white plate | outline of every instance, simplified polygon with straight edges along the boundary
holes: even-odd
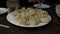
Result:
[[[46,25],[51,21],[51,18],[52,17],[48,16],[50,19],[50,21],[47,23],[41,23],[37,25],[33,26],[31,25],[27,26],[22,24],[21,25],[14,21],[12,17],[14,17],[12,15],[14,14],[12,13],[11,13],[7,15],[7,20],[11,23],[17,26],[26,27],[38,27]]]
[[[40,4],[35,4],[34,7],[41,8],[50,8],[50,6],[45,4],[41,4],[41,7]]]
[[[6,8],[0,8],[0,14],[3,14],[7,12],[9,10]]]
[[[60,13],[58,9],[57,10],[58,5],[57,4],[55,10],[56,8],[56,13],[60,18]]]

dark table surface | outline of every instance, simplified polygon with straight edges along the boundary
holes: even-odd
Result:
[[[56,15],[55,10],[55,5],[51,5],[52,7],[48,9],[43,9],[46,10],[47,10],[50,15],[51,15],[52,19],[52,21],[47,25],[41,27],[33,28],[28,28],[20,27],[13,25],[7,21],[6,17],[7,15],[7,13],[0,15],[0,24],[2,24],[10,26],[10,28],[6,29],[8,28],[0,27],[0,34],[60,34],[60,18]]]

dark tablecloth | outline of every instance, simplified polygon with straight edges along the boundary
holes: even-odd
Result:
[[[0,34],[60,34],[60,18],[56,15],[55,10],[55,6],[57,6],[52,4],[51,7],[52,5],[52,7],[48,9],[43,9],[46,10],[47,10],[49,14],[50,14],[52,18],[51,22],[47,25],[41,27],[33,28],[29,28],[19,27],[14,25],[7,21],[6,17],[7,15],[7,13],[0,15],[0,24],[2,24],[10,26],[10,28],[8,28],[0,27]]]

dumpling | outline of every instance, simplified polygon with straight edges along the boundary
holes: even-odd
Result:
[[[45,18],[41,18],[41,22],[44,23],[46,23],[50,21],[48,17],[43,17]]]

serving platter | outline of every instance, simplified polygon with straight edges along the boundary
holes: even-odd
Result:
[[[7,20],[12,24],[17,26],[26,27],[40,27],[48,24],[51,20],[51,18],[49,14],[48,16],[50,19],[50,21],[46,23],[40,23],[37,25],[33,25],[35,26],[31,25],[27,26],[28,25],[19,24],[13,20],[13,11],[11,14],[10,12],[7,16]]]

